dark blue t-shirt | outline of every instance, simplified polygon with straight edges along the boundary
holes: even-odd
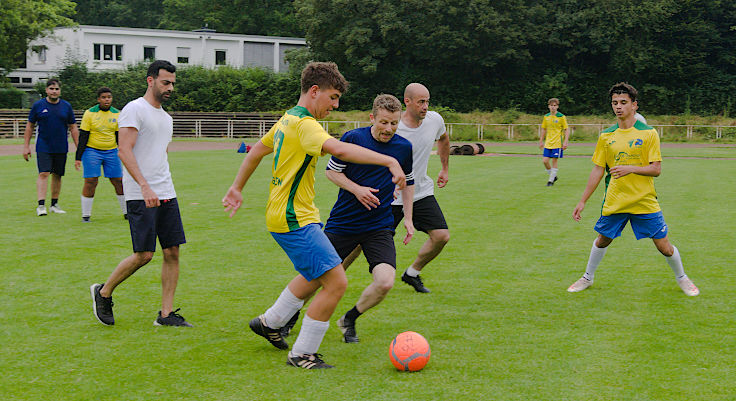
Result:
[[[342,235],[350,235],[386,229],[393,231],[394,223],[391,207],[395,185],[392,181],[392,175],[387,167],[375,165],[357,164],[345,162],[333,156],[328,163],[327,169],[344,173],[348,178],[359,185],[380,190],[373,194],[380,200],[380,205],[376,208],[369,210],[362,205],[353,194],[343,189],[339,190],[338,197],[331,211],[325,227],[326,232]],[[407,185],[413,185],[412,166],[412,147],[409,141],[398,135],[394,135],[388,143],[383,143],[375,140],[371,134],[371,127],[364,127],[347,132],[342,136],[341,141],[358,145],[395,158],[399,163],[407,177]]]
[[[67,137],[68,125],[76,122],[73,110],[69,102],[61,99],[55,104],[50,103],[44,98],[34,103],[29,113],[28,121],[37,125],[36,152],[55,153],[68,153],[68,142]]]

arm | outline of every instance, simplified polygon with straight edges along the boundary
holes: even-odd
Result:
[[[450,142],[449,137],[446,132],[440,138],[437,142],[437,152],[440,157],[441,169],[438,175],[437,183],[439,188],[443,188],[449,180],[449,156]]]
[[[404,173],[397,160],[392,157],[378,153],[356,145],[340,141],[334,138],[329,138],[322,146],[322,151],[331,154],[344,161],[360,164],[371,164],[385,166],[389,169],[393,177],[392,181],[402,190],[405,186],[406,182]]]
[[[366,209],[370,210],[376,208],[380,205],[380,200],[373,194],[379,192],[379,190],[372,188],[358,185],[358,184],[348,178],[344,173],[332,170],[326,170],[325,174],[328,179],[339,187],[353,194],[356,198]]]
[[[23,158],[28,162],[31,154],[30,145],[30,140],[33,134],[35,128],[35,124],[29,121],[27,121],[26,127],[24,133],[24,137]]]
[[[247,154],[240,167],[234,181],[223,198],[222,203],[226,212],[230,211],[230,217],[233,217],[242,204],[242,191],[249,178],[258,166],[264,156],[271,153],[274,150],[265,145],[259,140]]]
[[[402,242],[406,245],[410,242],[413,236],[415,229],[413,225],[413,207],[414,189],[414,185],[407,185],[402,191],[403,208],[404,216],[404,226],[407,233]]]
[[[570,129],[568,128],[566,128],[564,132],[565,134],[565,136],[563,144],[563,150],[567,149],[569,145],[569,141]]]
[[[79,131],[78,127],[76,123],[74,123],[68,125],[71,136],[75,146],[78,146],[79,136]]]
[[[543,149],[545,137],[546,137],[547,130],[546,128],[542,128],[541,131],[539,143],[539,146],[540,150]]]
[[[160,206],[160,201],[156,193],[150,187],[140,170],[132,150],[137,140],[138,130],[132,127],[125,127],[120,129],[120,142],[118,152],[119,157],[121,161],[134,180],[139,184],[146,206],[150,207]]]
[[[644,176],[658,177],[661,172],[661,164],[660,160],[655,162],[651,162],[648,166],[640,166],[624,165],[616,166],[610,169],[611,174],[616,178],[620,178],[629,174],[636,174]]]
[[[593,193],[597,187],[605,172],[605,170],[602,166],[595,165],[590,173],[589,178],[581,199],[574,209],[573,214],[573,218],[576,222],[581,220],[581,214],[584,208],[585,204],[589,198]]]
[[[87,144],[90,133],[89,131],[79,129],[79,139],[75,156],[75,168],[79,171],[81,164],[81,159]]]

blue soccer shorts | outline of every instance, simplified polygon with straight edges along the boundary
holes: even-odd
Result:
[[[100,150],[89,147],[85,149],[81,159],[84,170],[83,177],[86,178],[100,177],[101,173],[101,166],[104,170],[104,174],[106,178],[121,178],[123,174],[120,160],[118,156],[118,149]]]
[[[554,158],[563,158],[563,149],[561,148],[556,148],[552,149],[548,148],[544,148],[543,153],[543,157]]]
[[[322,230],[322,224],[316,223],[311,223],[294,231],[283,233],[277,233],[271,232],[272,236],[285,252],[294,265],[294,269],[306,279],[310,281],[320,277],[325,273],[339,265],[342,261],[337,252],[325,234]]]
[[[668,232],[668,228],[664,220],[662,212],[660,212],[645,214],[634,214],[624,213],[614,214],[607,216],[601,216],[594,227],[595,231],[604,236],[612,239],[620,236],[628,221],[630,224],[637,240],[644,238],[660,239],[666,237]]]

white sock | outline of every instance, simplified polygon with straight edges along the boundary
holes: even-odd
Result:
[[[94,197],[86,197],[82,195],[81,198],[81,205],[82,215],[83,217],[87,217],[91,216],[91,213],[93,206]]]
[[[287,286],[282,292],[276,301],[264,314],[265,321],[267,326],[273,329],[282,328],[296,312],[302,308],[304,301],[298,298],[291,292]]]
[[[596,246],[596,242],[595,240],[591,249],[589,258],[588,263],[586,267],[586,271],[583,277],[593,282],[595,272],[599,264],[604,256],[606,252],[607,248],[599,248]]]
[[[298,355],[313,354],[318,351],[325,334],[329,327],[329,321],[318,321],[311,318],[305,314],[299,334],[292,348],[291,355]]]
[[[676,278],[679,279],[686,277],[680,255],[679,250],[673,245],[674,250],[673,255],[665,258],[670,266],[674,273]]]
[[[410,266],[405,272],[408,276],[413,277],[417,277],[420,273],[420,271],[413,268],[413,266]]]
[[[125,214],[127,214],[127,207],[125,197],[124,195],[116,195],[120,205],[122,213]]]
[[[546,169],[546,173],[549,175],[551,172],[551,170],[550,169]]]
[[[549,181],[552,182],[553,182],[557,175],[558,169],[559,168],[553,168],[550,170]]]

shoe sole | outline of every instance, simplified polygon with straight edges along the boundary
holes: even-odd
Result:
[[[281,346],[276,344],[270,340],[268,336],[264,331],[263,335],[261,332],[262,327],[262,323],[259,316],[253,319],[249,323],[249,328],[256,334],[264,338],[272,345],[278,349],[285,350],[289,350],[289,344],[284,341],[285,346]],[[283,335],[282,340],[283,342]]]
[[[422,291],[417,289],[413,284],[407,281],[402,277],[401,281],[413,288],[417,293],[430,293],[431,291],[425,287],[424,287],[426,291]]]
[[[109,324],[104,322],[99,318],[97,314],[97,310],[95,300],[95,295],[96,297],[95,291],[95,287],[99,284],[95,283],[90,286],[90,290],[93,302],[93,313],[96,319],[102,324],[106,326],[111,326],[115,324]]]

